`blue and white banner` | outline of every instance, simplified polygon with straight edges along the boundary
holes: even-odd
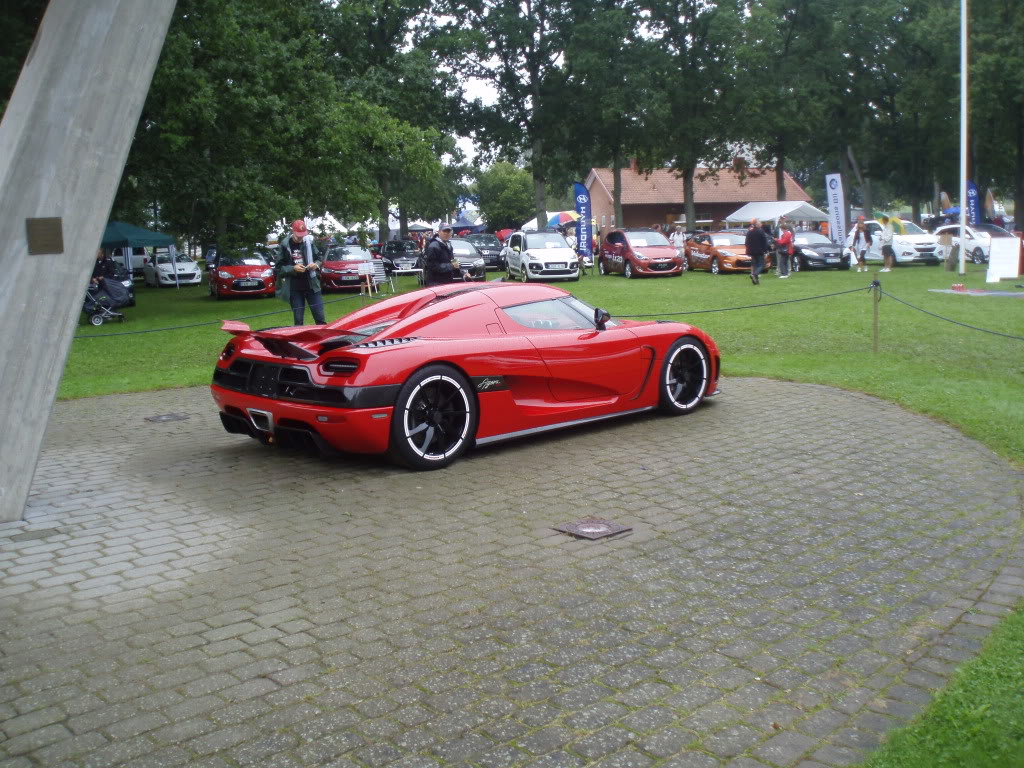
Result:
[[[967,222],[972,226],[976,226],[981,223],[981,203],[977,186],[974,181],[968,180],[967,185],[967,201],[968,217]]]
[[[575,211],[580,216],[576,223],[576,238],[578,251],[585,256],[592,257],[592,240],[593,234],[591,200],[588,191],[583,183],[574,182]]]
[[[826,194],[828,203],[829,225],[829,234],[833,242],[841,247],[845,247],[846,233],[845,202],[841,174],[827,174],[826,179]]]

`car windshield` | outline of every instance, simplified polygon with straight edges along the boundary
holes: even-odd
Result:
[[[389,253],[398,253],[409,252],[417,250],[416,244],[411,241],[390,241],[385,244],[384,250]]]
[[[728,233],[717,233],[711,236],[713,246],[722,246],[741,245],[745,244],[745,236],[743,235]]]
[[[471,243],[465,240],[460,240],[452,239],[450,243],[455,254],[469,256],[476,255],[476,249]]]
[[[928,234],[926,231],[912,222],[908,221],[902,221],[903,226],[905,230],[905,233],[911,235]]]
[[[219,266],[266,266],[268,263],[265,257],[261,254],[252,253],[254,254],[223,254],[219,261]]]
[[[374,256],[369,251],[353,247],[344,247],[339,246],[331,248],[328,252],[326,259],[328,261],[370,261]]]
[[[171,264],[171,258],[169,253],[161,253],[156,255],[156,264]],[[193,263],[191,259],[186,253],[178,253],[175,260],[179,264],[186,264]]]
[[[669,242],[661,233],[652,231],[648,232],[625,232],[628,242],[634,247],[657,246],[668,246]]]
[[[1003,228],[992,224],[980,224],[974,227],[974,230],[978,232],[987,234],[993,237],[1015,237],[1012,234]]]
[[[501,244],[496,235],[487,233],[479,233],[466,236],[466,240],[476,246],[500,248]]]
[[[569,247],[566,241],[560,234],[554,233],[530,233],[526,235],[527,249],[542,249],[565,248]]]
[[[820,245],[831,244],[832,241],[827,237],[819,233],[813,232],[803,232],[799,233],[796,233],[794,243],[801,244]]]

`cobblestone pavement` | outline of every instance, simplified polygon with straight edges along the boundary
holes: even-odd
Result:
[[[686,418],[650,416],[477,451],[444,472],[414,474],[371,460],[320,460],[274,450],[222,431],[205,388],[116,396],[57,404],[25,521],[0,525],[0,766],[403,766],[674,768],[848,765],[919,710],[1024,592],[1020,472],[951,428],[867,396],[810,385],[738,378],[715,402]],[[589,514],[633,525],[633,534],[598,542],[574,541],[550,528]],[[149,423],[143,416],[188,412],[188,421]]]

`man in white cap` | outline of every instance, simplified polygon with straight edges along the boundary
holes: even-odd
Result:
[[[291,234],[280,242],[275,266],[278,274],[277,291],[280,298],[289,303],[293,311],[294,325],[303,325],[305,305],[308,304],[316,324],[321,325],[325,324],[321,287],[318,274],[321,264],[321,260],[312,236],[308,231],[303,219],[298,219],[291,224]]]

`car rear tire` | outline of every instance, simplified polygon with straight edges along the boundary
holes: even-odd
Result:
[[[720,273],[720,262],[718,257],[712,257],[710,264],[710,270],[712,274],[717,275]]]
[[[704,398],[709,384],[711,368],[707,350],[699,340],[691,336],[685,336],[678,339],[670,346],[663,363],[659,380],[659,407],[663,412],[675,415],[690,413],[700,405]]]
[[[389,453],[394,460],[414,470],[433,470],[448,466],[466,451],[474,440],[478,416],[475,395],[470,384],[462,374],[449,366],[436,364],[427,366],[414,373],[404,384],[398,396],[391,423]]]

